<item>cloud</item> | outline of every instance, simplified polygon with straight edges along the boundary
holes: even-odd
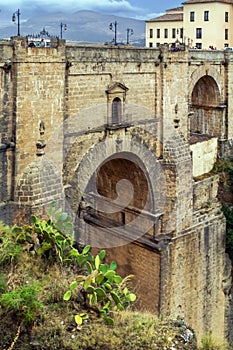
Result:
[[[139,8],[131,5],[129,1],[125,0],[102,0],[99,2],[95,0],[68,0],[65,2],[59,2],[55,0],[48,0],[50,1],[43,0],[37,1],[37,0],[33,2],[33,5],[37,5],[41,6],[43,4],[48,7],[49,5],[49,10],[53,10],[56,9],[64,11],[75,11],[84,9],[87,10],[92,10],[104,12],[121,12],[123,13],[128,12],[135,13],[143,9]]]
[[[99,1],[93,0],[68,0],[64,1],[54,0],[23,0],[19,1],[13,0],[8,0],[7,7],[1,6],[1,8],[4,8],[7,12],[11,11],[15,11],[20,7],[22,15],[26,15],[31,13],[38,9],[46,13],[61,11],[70,13],[81,10],[90,10],[102,13],[114,14],[120,16],[137,18],[141,17],[143,19],[148,16],[148,11],[147,9],[132,5],[131,1],[125,0],[103,0]]]

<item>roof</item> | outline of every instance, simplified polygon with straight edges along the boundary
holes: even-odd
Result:
[[[166,10],[166,14],[147,20],[145,21],[148,22],[162,22],[183,21],[183,6],[178,7]],[[233,0],[187,0],[189,1],[185,1],[181,4],[189,4],[208,3],[220,3],[233,4]]]
[[[170,22],[179,21],[183,21],[183,13],[171,14],[167,13],[163,15],[146,21],[147,22]]]
[[[173,12],[177,11],[182,12],[183,10],[183,6],[178,7],[165,10],[167,11],[165,12]]]
[[[188,4],[203,3],[217,3],[217,2],[229,4],[233,4],[233,0],[189,0],[182,3],[183,4]]]

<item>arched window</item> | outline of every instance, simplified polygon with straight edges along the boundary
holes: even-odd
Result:
[[[121,122],[122,116],[122,103],[120,98],[117,97],[113,99],[112,106],[112,124],[119,124]]]
[[[206,134],[212,136],[222,137],[225,131],[224,129],[225,121],[225,109],[221,107],[221,96],[219,88],[214,78],[208,75],[205,75],[198,80],[193,89],[191,97],[191,109],[193,113],[192,117],[190,119],[190,132],[195,133]]]

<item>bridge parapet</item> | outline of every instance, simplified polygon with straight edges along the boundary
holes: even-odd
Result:
[[[192,61],[196,62],[200,61],[204,63],[205,62],[221,62],[225,60],[226,54],[228,55],[229,54],[222,50],[221,51],[219,50],[191,50],[190,48],[189,53],[189,60]],[[232,56],[233,58],[233,53]]]

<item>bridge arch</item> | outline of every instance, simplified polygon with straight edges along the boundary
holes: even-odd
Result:
[[[131,132],[126,132],[125,137],[121,137],[119,131],[112,131],[102,140],[82,151],[84,156],[80,159],[81,142],[74,142],[72,151],[73,155],[77,155],[78,164],[73,170],[73,174],[66,183],[66,200],[76,215],[77,240],[84,244],[91,244],[93,254],[103,248],[107,249],[107,262],[117,259],[118,265],[118,272],[123,276],[130,274],[134,275],[132,282],[138,294],[138,308],[148,308],[148,298],[153,301],[151,308],[157,314],[159,309],[160,285],[160,254],[159,249],[153,241],[155,225],[159,219],[162,200],[161,196],[165,191],[161,190],[163,183],[163,176],[158,159],[155,158],[155,153],[143,144],[142,139],[135,139]],[[148,266],[148,257],[153,263]],[[68,163],[63,167],[69,167]]]
[[[192,113],[190,120],[190,134],[201,134],[218,137],[224,137],[226,131],[225,128],[225,107],[222,102],[221,79],[220,75],[215,69],[211,67],[207,68],[202,66],[202,68],[193,72],[192,77],[192,82],[190,85],[190,95],[189,108]]]
[[[189,102],[191,102],[191,96],[194,88],[197,83],[202,77],[207,76],[212,77],[216,83],[218,87],[218,89],[220,93],[221,99],[222,97],[222,91],[223,93],[222,84],[222,79],[221,75],[216,68],[213,67],[209,65],[202,65],[197,68],[191,73],[189,85]]]
[[[114,136],[107,137],[103,140],[98,142],[93,145],[89,144],[85,151],[83,148],[83,143],[77,140],[73,144],[71,153],[77,157],[76,167],[72,171],[72,175],[67,178],[65,184],[66,192],[70,207],[74,214],[78,213],[80,204],[83,200],[88,202],[90,198],[90,192],[94,196],[102,195],[108,193],[107,197],[111,198],[110,194],[104,190],[104,183],[106,184],[108,174],[115,177],[115,185],[117,179],[113,169],[115,167],[115,173],[120,174],[121,170],[120,165],[138,178],[138,183],[136,183],[134,178],[125,171],[119,175],[118,180],[125,179],[125,184],[121,181],[123,187],[131,183],[133,187],[137,186],[138,196],[141,195],[139,188],[139,183],[143,185],[148,198],[148,203],[145,198],[134,198],[133,202],[139,210],[143,210],[153,215],[156,212],[160,211],[163,201],[161,187],[165,183],[163,173],[159,162],[156,158],[154,150],[153,152],[141,142],[134,140],[130,134],[121,139],[116,133]],[[64,174],[69,166],[69,157],[67,157],[68,161],[64,165]],[[80,157],[80,152],[83,152],[83,158]],[[70,162],[75,162],[74,156]],[[139,201],[144,208],[140,207]],[[110,188],[114,185],[109,184]],[[93,139],[97,140],[94,135]]]
[[[196,105],[217,107],[216,106],[220,105],[220,93],[219,88],[214,78],[208,75],[206,75],[202,77],[196,82],[191,95],[191,101],[192,105],[196,106]]]

